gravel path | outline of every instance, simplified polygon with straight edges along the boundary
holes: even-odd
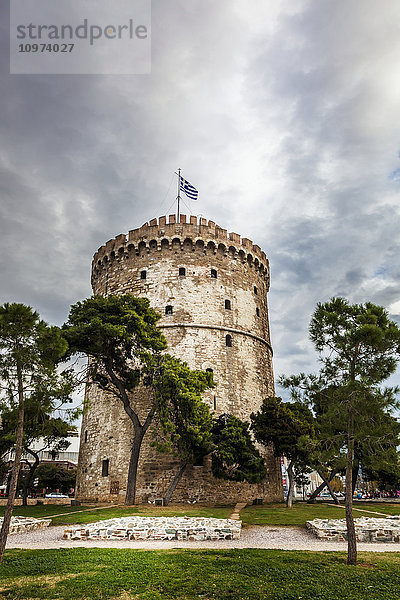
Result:
[[[9,536],[6,548],[43,549],[80,547],[93,548],[125,548],[147,550],[179,548],[194,549],[212,549],[255,548],[293,550],[328,551],[347,551],[347,542],[332,542],[319,540],[312,534],[303,528],[295,527],[252,526],[242,529],[240,540],[230,541],[225,540],[211,541],[160,541],[156,540],[136,541],[109,540],[87,541],[80,541],[62,540],[65,526],[53,526],[45,529]],[[388,543],[358,543],[358,551],[391,552],[400,552],[400,544]]]

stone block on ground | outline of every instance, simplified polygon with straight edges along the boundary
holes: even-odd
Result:
[[[71,540],[92,540],[96,539],[111,540],[141,540],[146,539],[171,541],[176,540],[194,540],[198,541],[209,540],[231,540],[240,539],[241,521],[229,519],[219,519],[196,517],[150,517],[132,516],[101,521],[83,526],[72,526],[64,529],[64,539]]]
[[[51,519],[39,519],[28,517],[16,516],[12,516],[10,525],[9,535],[21,533],[25,533],[25,532],[46,527],[51,523]],[[0,517],[0,528],[3,522],[3,517]]]
[[[362,517],[354,519],[357,542],[379,542],[400,543],[400,516],[390,516],[380,518]],[[347,541],[347,536],[346,519],[314,519],[316,520],[306,522],[306,527],[320,539],[332,541]]]

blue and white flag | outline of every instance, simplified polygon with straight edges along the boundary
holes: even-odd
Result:
[[[198,190],[186,180],[182,177],[180,175],[180,190],[184,192],[187,196],[189,198],[192,200],[197,200],[198,198]]]

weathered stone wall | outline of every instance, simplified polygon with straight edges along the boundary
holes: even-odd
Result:
[[[95,254],[92,267],[92,285],[95,294],[130,294],[149,297],[152,307],[162,314],[159,324],[167,340],[170,352],[188,363],[191,368],[212,369],[217,387],[206,393],[205,399],[216,414],[231,413],[245,420],[260,406],[262,399],[274,391],[267,299],[269,287],[269,266],[265,254],[249,240],[227,232],[213,223],[192,216],[188,224],[183,214],[178,225],[173,214],[168,225],[165,217],[111,240]],[[77,487],[78,497],[82,499],[114,500],[125,493],[132,427],[122,408],[114,399],[92,386],[87,391],[88,409],[83,418]],[[190,500],[223,502],[250,501],[257,496],[271,501],[283,498],[279,462],[267,451],[268,477],[263,485],[238,484],[217,480],[211,474],[209,463],[188,469],[174,494],[174,501]],[[149,446],[150,436],[148,432],[140,457],[137,497],[140,502],[162,497],[177,469],[178,463],[167,456],[157,453]],[[136,390],[134,402],[143,416],[149,402],[142,390]],[[109,475],[102,476],[102,460],[109,460]],[[166,314],[166,306],[172,307],[172,314]]]

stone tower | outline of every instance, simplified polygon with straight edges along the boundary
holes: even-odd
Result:
[[[92,284],[94,295],[129,294],[149,297],[152,307],[162,315],[159,325],[167,340],[169,352],[186,361],[191,368],[212,369],[216,387],[205,394],[204,398],[216,415],[229,413],[247,421],[251,413],[259,408],[263,398],[274,393],[272,358],[268,317],[267,294],[269,287],[269,265],[265,253],[250,240],[226,231],[211,221],[191,216],[188,223],[184,214],[177,224],[175,215],[170,215],[167,223],[166,217],[154,219],[140,227],[109,241],[95,253],[92,265]],[[87,392],[88,407],[83,418],[77,485],[77,497],[83,500],[118,500],[125,496],[130,444],[132,433],[131,424],[121,405],[92,385]],[[208,457],[202,464],[188,468],[174,493],[173,501],[223,502],[251,501],[256,498],[272,501],[282,499],[282,485],[279,461],[266,451],[267,478],[262,484],[255,485],[217,480],[212,476]],[[150,446],[150,432],[144,439],[138,471],[137,498],[140,503],[163,497],[180,464],[169,455],[160,454]],[[134,400],[140,415],[140,406],[146,407],[146,399],[138,393]]]

